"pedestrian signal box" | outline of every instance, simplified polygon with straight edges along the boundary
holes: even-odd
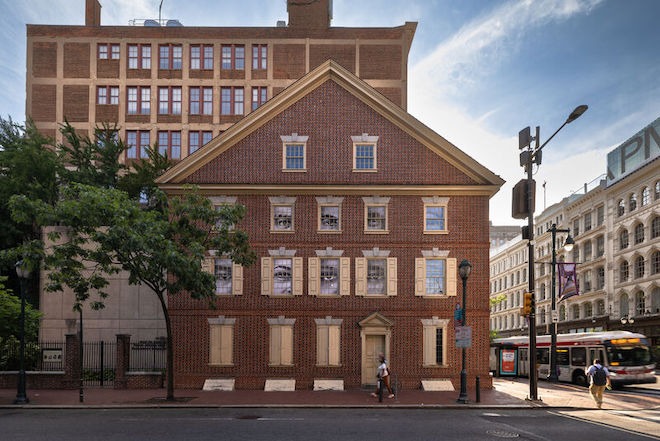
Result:
[[[527,292],[525,292],[523,298],[523,305],[521,309],[520,307],[520,314],[523,316],[528,316],[531,314],[533,307],[533,293]]]

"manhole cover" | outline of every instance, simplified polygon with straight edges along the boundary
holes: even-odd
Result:
[[[486,433],[493,436],[501,438],[518,438],[520,435],[517,433],[498,430],[488,430]]]

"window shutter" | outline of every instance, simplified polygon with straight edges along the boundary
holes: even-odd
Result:
[[[344,258],[340,258],[340,295],[344,296],[346,295],[350,295],[350,280],[351,282],[350,273],[350,267],[351,259],[347,257],[342,257]]]
[[[397,275],[397,258],[387,258],[387,296],[397,296],[397,283],[398,282]]]
[[[340,326],[328,326],[328,364],[331,366],[340,366]]]
[[[329,326],[317,326],[317,364],[320,366],[327,366],[329,363],[328,355],[329,347]]]
[[[243,283],[244,279],[243,272],[243,266],[238,264],[232,264],[232,295],[243,295]]]
[[[267,296],[272,294],[272,258],[264,257],[261,261],[261,294]]]
[[[446,258],[446,268],[447,274],[446,274],[447,296],[456,296],[457,292],[457,259],[453,258]]]
[[[293,295],[303,295],[303,257],[294,257],[293,260]]]
[[[280,330],[281,340],[281,356],[280,365],[293,365],[293,326],[281,326]]]
[[[367,258],[355,258],[355,280],[356,278],[355,287],[355,296],[362,296],[366,295],[366,288],[367,276],[366,272],[367,264]]]
[[[210,274],[215,275],[215,259],[212,257],[207,257],[202,260],[202,271]]]
[[[319,276],[320,259],[317,257],[312,257],[308,259],[308,294],[311,296],[315,296],[319,295],[320,289],[320,274]]]
[[[225,325],[220,327],[221,331],[220,358],[219,363],[227,365],[232,364],[233,360],[233,327]]]
[[[281,326],[273,325],[270,329],[270,349],[269,347],[270,356],[269,357],[271,365],[281,365]]]
[[[424,296],[426,293],[425,279],[426,279],[426,258],[415,258],[415,296]]]
[[[425,326],[423,330],[423,346],[424,348],[423,352],[424,366],[430,366],[435,364],[435,353],[436,349],[435,340],[435,327]]]
[[[210,361],[209,359],[210,364],[220,364],[222,357],[221,353],[222,331],[221,326],[217,325],[211,325],[210,328]]]

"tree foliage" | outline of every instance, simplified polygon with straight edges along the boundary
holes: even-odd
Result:
[[[5,288],[6,277],[0,277],[0,349],[3,343],[13,338],[18,339],[20,334],[20,321],[21,301],[20,297],[15,295],[9,290]],[[38,335],[39,321],[41,313],[33,308],[28,304],[26,304],[25,315],[25,336],[27,341],[35,341]]]

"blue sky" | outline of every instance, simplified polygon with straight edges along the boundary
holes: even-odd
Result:
[[[564,128],[543,150],[543,163],[536,172],[537,186],[537,215],[543,207],[542,182],[546,182],[545,200],[548,207],[605,172],[606,154],[660,115],[660,0],[334,0],[332,26],[398,26],[409,20],[419,22],[409,61],[409,112],[508,182],[491,201],[491,219],[496,224],[521,224],[510,217],[511,187],[525,175],[518,163],[518,131],[527,126],[540,126],[542,143],[555,131],[578,104],[587,104],[590,108],[581,118]],[[0,0],[0,115],[22,123],[25,118],[25,24],[84,24],[84,0]],[[163,0],[162,18],[177,18],[186,26],[274,26],[277,20],[287,20],[286,0],[243,0],[239,2],[211,0]],[[131,18],[157,18],[160,0],[101,0],[103,25],[126,25]]]

